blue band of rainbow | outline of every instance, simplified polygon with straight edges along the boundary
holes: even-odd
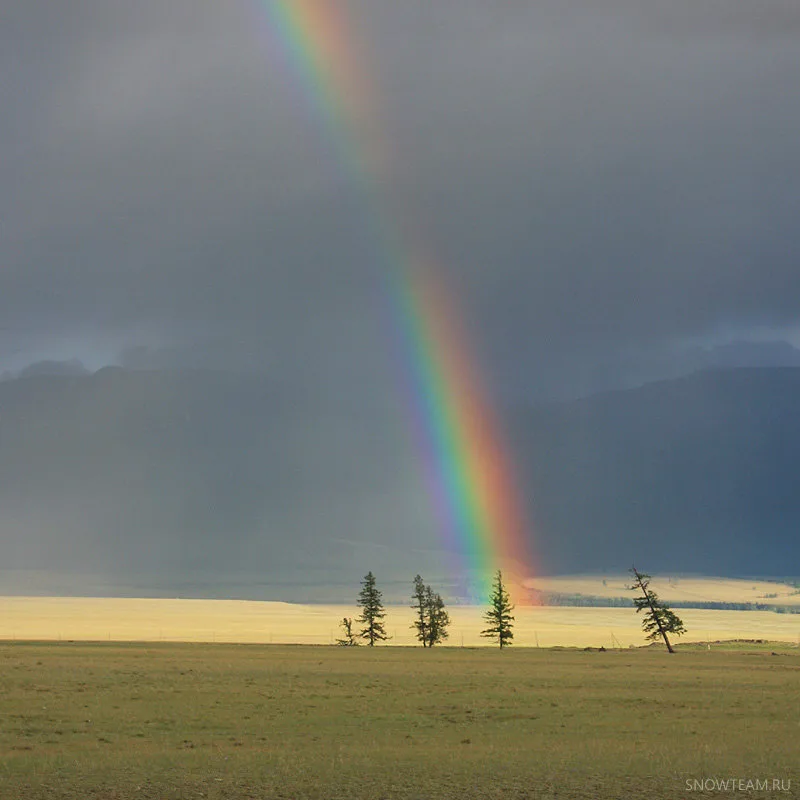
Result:
[[[486,598],[493,572],[502,568],[512,590],[534,574],[528,548],[529,529],[515,480],[515,473],[453,298],[440,273],[399,233],[409,229],[391,214],[385,188],[388,165],[386,138],[379,129],[366,71],[359,65],[343,0],[260,0],[274,45],[294,73],[326,141],[333,146],[338,169],[361,198],[381,284],[385,293],[395,346],[402,368],[404,389],[444,546],[458,558],[454,578],[477,602]],[[526,598],[516,592],[518,603]]]

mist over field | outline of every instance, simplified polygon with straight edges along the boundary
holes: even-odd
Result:
[[[420,571],[455,593],[449,559],[430,513],[426,490],[398,414],[324,410],[312,397],[302,407],[283,398],[281,388],[265,378],[206,371],[132,371],[108,369],[90,376],[34,376],[0,383],[0,518],[4,533],[0,584],[6,592],[243,598],[325,602],[347,602],[368,568],[379,574],[388,598],[404,601],[411,577]],[[508,414],[532,527],[528,538],[542,574],[623,573],[634,560],[655,573],[790,576],[798,551],[800,504],[793,479],[800,471],[800,429],[795,412],[800,402],[800,369],[786,368],[711,372],[572,402],[515,409]]]

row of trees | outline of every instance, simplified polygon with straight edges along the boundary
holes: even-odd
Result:
[[[363,639],[370,646],[390,638],[386,632],[384,621],[386,615],[381,591],[377,589],[375,577],[371,571],[362,579],[358,602],[362,612],[355,620],[346,617],[339,623],[344,636],[336,641],[342,646],[357,646]],[[425,584],[422,576],[416,575],[413,582],[412,607],[416,614],[412,624],[419,642],[425,647],[432,647],[445,641],[449,636],[450,618],[441,595]],[[496,641],[501,648],[511,643],[513,636],[513,607],[503,581],[502,572],[498,571],[495,577],[489,608],[484,615],[488,627],[480,634]],[[354,629],[354,623],[360,625],[359,629]]]
[[[371,646],[390,638],[386,632],[384,622],[386,615],[381,591],[377,589],[375,576],[371,571],[362,580],[358,601],[362,612],[355,620],[361,627],[356,632],[353,619],[345,617],[340,624],[344,636],[337,640],[340,645],[357,646],[362,638]],[[633,601],[638,613],[645,611],[642,624],[647,640],[655,641],[662,637],[669,653],[675,652],[668,635],[681,635],[686,632],[683,623],[657,596],[649,587],[651,576],[640,572],[633,566],[630,571],[634,580],[627,588],[641,593]],[[425,647],[432,647],[448,639],[450,618],[441,595],[425,584],[421,576],[416,574],[413,582],[412,607],[416,614],[412,624],[419,642]],[[514,608],[503,580],[502,572],[498,570],[495,576],[488,608],[484,615],[487,626],[480,634],[491,639],[502,648],[511,644],[513,639]]]

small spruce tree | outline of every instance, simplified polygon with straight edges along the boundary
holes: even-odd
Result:
[[[644,611],[642,626],[648,641],[657,641],[659,637],[663,639],[669,653],[675,653],[667,634],[679,636],[687,632],[680,618],[659,600],[655,592],[649,589],[651,576],[640,572],[633,566],[630,571],[634,579],[628,589],[641,592],[641,597],[636,597],[633,601],[638,613]]]
[[[510,645],[513,638],[513,626],[514,616],[510,613],[515,609],[511,603],[509,594],[503,583],[502,573],[499,569],[496,574],[490,599],[490,606],[484,615],[484,619],[490,626],[481,632],[481,636],[495,640],[499,643],[500,648]]]
[[[342,628],[344,637],[336,640],[338,645],[343,646],[356,646],[360,644],[357,640],[356,634],[353,630],[353,622],[352,618],[344,617],[340,623],[340,628]]]
[[[359,604],[362,609],[362,614],[355,620],[364,626],[360,633],[361,638],[366,639],[370,647],[374,645],[376,641],[384,641],[389,638],[385,631],[384,625],[382,621],[385,617],[385,611],[382,602],[382,594],[376,587],[376,579],[370,570],[361,583],[362,588],[359,594]]]

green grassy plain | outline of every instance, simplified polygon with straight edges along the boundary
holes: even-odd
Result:
[[[617,651],[446,649],[238,645],[67,643],[2,643],[0,656],[0,799],[254,798],[384,799],[393,798],[680,798],[704,795],[687,791],[686,780],[711,778],[780,779],[793,782],[791,792],[749,792],[745,796],[794,796],[800,784],[800,656],[797,649],[772,644],[747,650],[682,648],[673,657],[656,648]]]

